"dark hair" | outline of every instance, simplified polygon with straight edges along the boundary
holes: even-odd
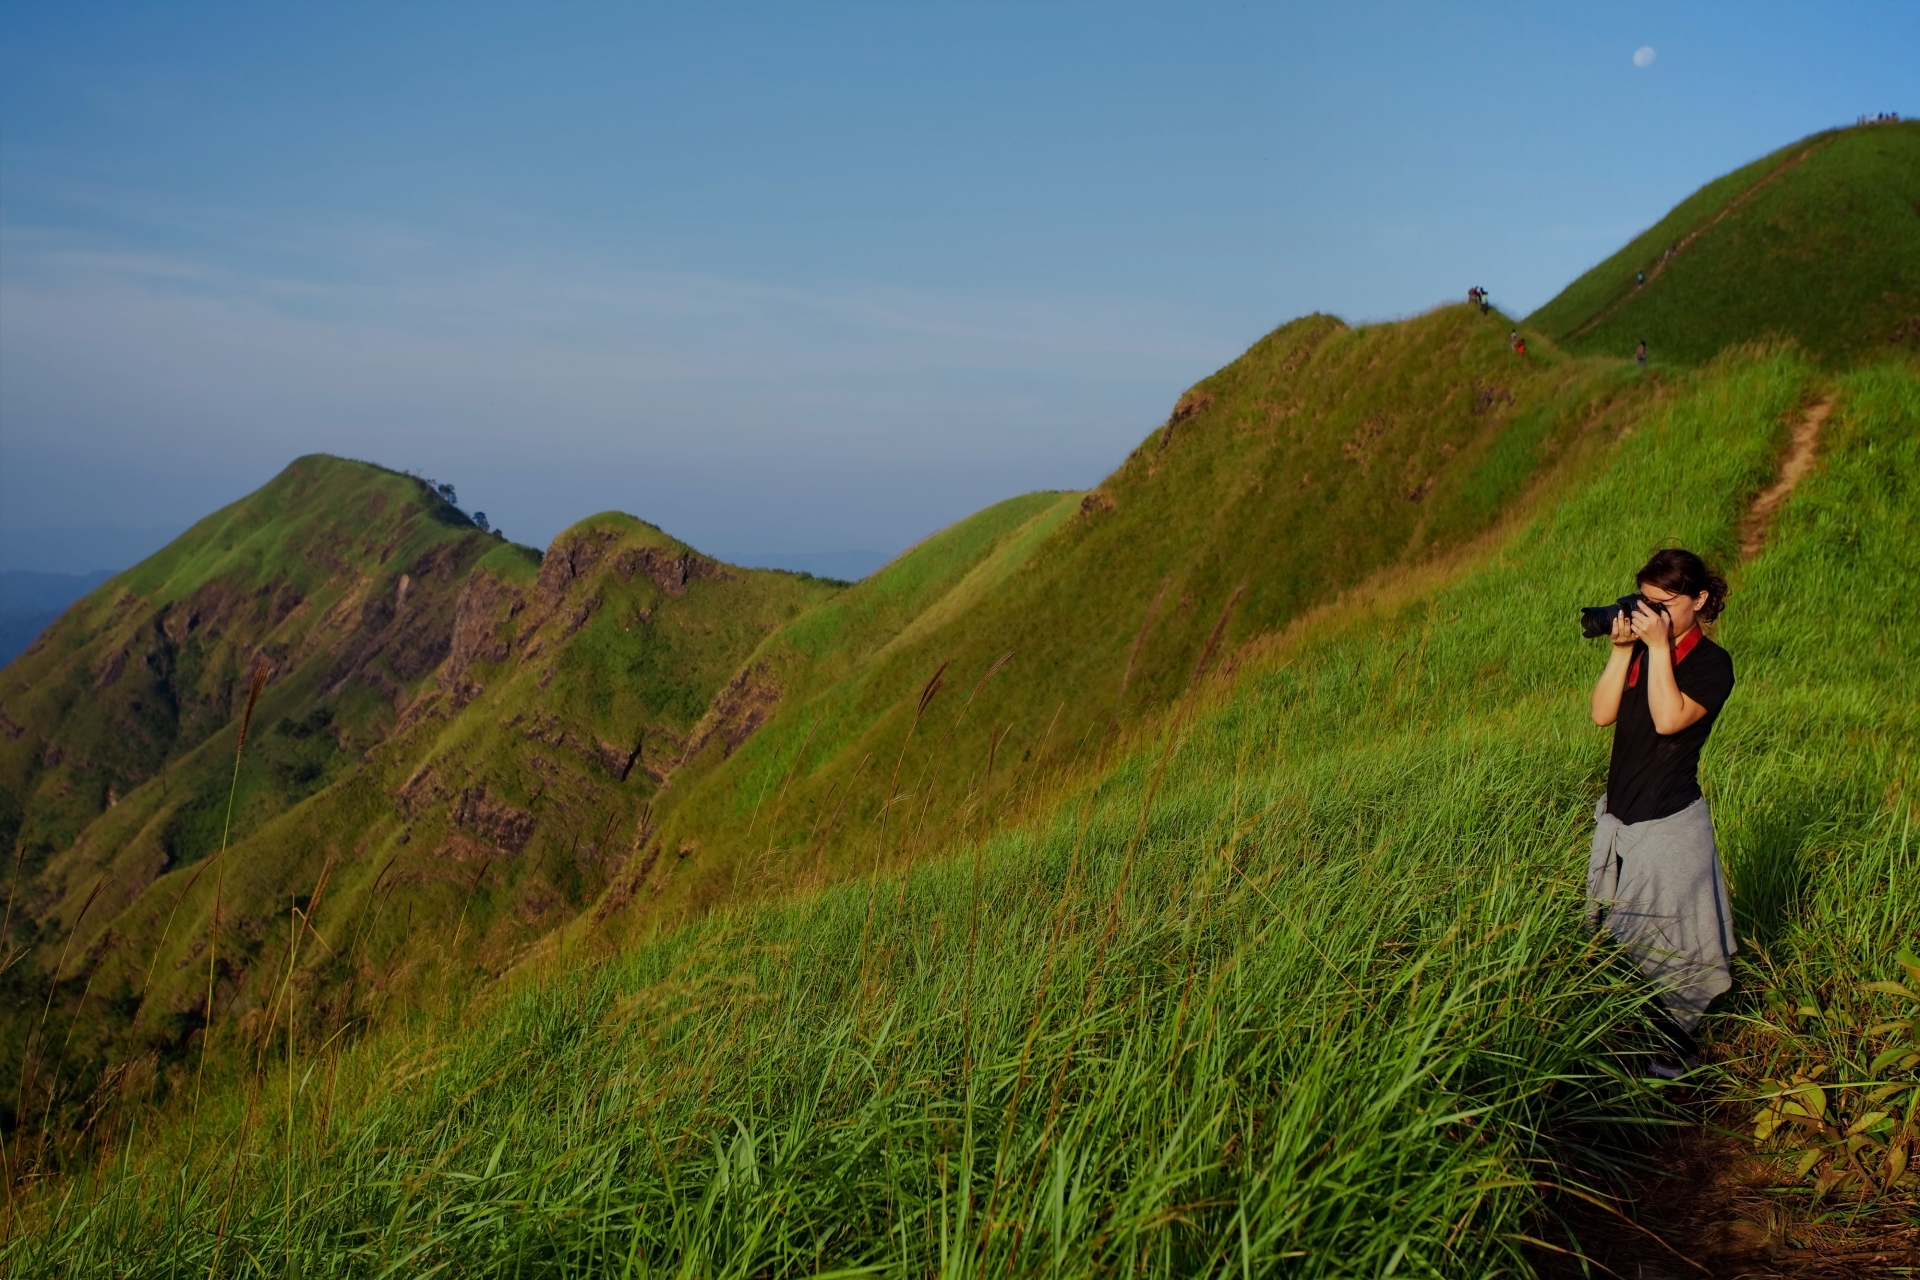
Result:
[[[1657,586],[1671,593],[1693,597],[1705,592],[1708,596],[1706,603],[1698,611],[1701,618],[1712,622],[1724,609],[1729,590],[1726,581],[1695,553],[1679,548],[1665,548],[1655,553],[1636,575],[1636,584]]]

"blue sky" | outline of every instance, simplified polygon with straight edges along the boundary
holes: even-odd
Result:
[[[1882,109],[1919,113],[1920,5],[963,4],[367,5],[330,4],[0,5],[0,561],[24,568],[47,530],[176,528],[255,487],[304,451],[338,452],[447,478],[515,538],[537,544],[598,509],[624,508],[723,556],[899,548],[987,503],[1025,490],[1095,484],[1193,383],[1284,320],[1319,309],[1354,320],[1406,316],[1484,283],[1506,311],[1523,314],[1709,178],[1812,131]]]

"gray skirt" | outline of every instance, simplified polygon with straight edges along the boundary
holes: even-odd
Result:
[[[1729,958],[1736,950],[1725,880],[1714,839],[1712,821],[1704,798],[1665,818],[1628,825],[1608,814],[1605,796],[1595,807],[1596,823],[1588,871],[1586,926],[1603,930],[1629,950],[1675,1023],[1690,1031],[1712,1000],[1732,986]]]

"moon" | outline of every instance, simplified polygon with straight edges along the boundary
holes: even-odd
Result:
[[[1656,52],[1652,46],[1642,46],[1636,50],[1632,56],[1632,61],[1636,67],[1645,68],[1655,60]]]

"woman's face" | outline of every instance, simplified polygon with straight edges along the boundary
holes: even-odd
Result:
[[[1654,584],[1641,583],[1636,585],[1644,597],[1665,607],[1672,623],[1671,633],[1676,639],[1696,624],[1698,611],[1705,605],[1709,593],[1703,592],[1695,597],[1676,594]]]

